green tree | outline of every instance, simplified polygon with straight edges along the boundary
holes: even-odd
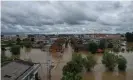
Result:
[[[114,69],[117,64],[118,55],[117,57],[115,54],[106,52],[107,53],[104,53],[103,57],[102,62],[108,70],[113,71],[111,70],[115,70]]]
[[[82,70],[82,66],[77,63],[73,61],[71,61],[67,63],[68,64],[64,66],[63,69],[63,75],[66,75],[68,71],[69,72],[75,74],[80,73]]]
[[[36,38],[32,37],[31,40],[33,42],[36,40],[34,39]]]
[[[95,54],[98,48],[98,45],[94,42],[90,42],[92,43],[89,43],[89,51],[94,54],[94,52]]]
[[[25,48],[26,58],[27,56],[26,60],[32,61],[30,57],[29,52],[31,51],[32,47],[32,43],[30,39],[26,38],[24,39],[23,40],[23,44]]]
[[[113,51],[117,53],[121,50],[117,47],[113,47]]]
[[[76,53],[72,54],[72,61],[76,62],[77,63],[82,66],[82,63],[83,59],[81,54],[79,53]]]
[[[105,40],[103,39],[104,40],[100,40],[99,48],[101,49],[105,49]]]
[[[87,71],[90,71],[96,64],[96,62],[93,55],[88,55],[87,58],[84,58],[83,64]]]
[[[69,43],[67,39],[65,42],[65,48],[69,47],[68,46],[68,42]]]
[[[27,48],[31,48],[32,46],[32,42],[28,40],[27,40],[23,42],[24,46]]]
[[[113,48],[113,44],[111,43],[109,43],[108,46],[108,48]]]
[[[133,31],[132,33],[128,32],[125,34],[125,35],[127,42],[133,42]]]
[[[31,61],[31,59],[29,53],[31,51],[32,47],[32,42],[28,40],[24,41],[25,50],[27,59],[30,61]]]
[[[21,39],[19,38],[16,39],[16,44],[19,45],[20,45],[21,41]]]
[[[15,45],[11,47],[10,51],[11,51],[13,55],[20,55],[20,46],[19,45]]]
[[[14,45],[16,43],[14,41],[11,40],[3,42],[5,43],[7,47],[10,47]]]
[[[63,68],[63,75],[62,80],[81,80],[81,76],[79,74],[82,70],[83,69],[83,65],[82,61],[83,59],[81,55],[82,54],[78,54],[74,53],[72,56],[72,60],[66,64]]]
[[[125,71],[126,69],[127,60],[121,55],[118,57],[118,69],[121,71]]]

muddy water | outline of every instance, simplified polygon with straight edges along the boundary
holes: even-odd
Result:
[[[119,72],[117,68],[112,72],[106,70],[106,68],[104,66],[101,61],[102,59],[102,55],[96,54],[95,56],[97,60],[97,64],[92,71],[93,72],[89,72],[83,73],[83,80],[133,80],[133,53],[119,53],[119,55],[123,55],[127,60],[128,64],[127,62],[127,67],[126,72]]]
[[[46,65],[47,57],[47,52],[42,51],[39,49],[28,49],[22,48],[21,51],[20,55],[20,59],[25,60],[31,60],[32,62],[39,63],[41,64],[41,68],[39,69],[39,73],[41,77],[42,80],[47,80],[46,73],[47,75],[47,63]],[[59,58],[60,53],[56,53],[55,55],[55,53],[51,54],[51,61],[53,62],[52,65],[54,65],[54,68],[51,70],[52,80],[60,80],[62,76],[62,69],[65,64],[69,61],[71,60],[72,52],[72,50],[70,46],[69,48],[65,49],[65,50],[64,54],[60,57]],[[12,55],[10,51],[6,51],[5,54],[7,57],[11,57]]]
[[[127,62],[127,67],[126,72],[118,72],[117,68],[114,72],[112,72],[106,71],[106,68],[101,64],[102,54],[96,54],[95,56],[97,61],[97,65],[94,68],[92,72],[89,72],[83,73],[83,80],[133,80],[133,53],[120,53],[120,55],[122,55],[126,58],[128,63]],[[32,62],[41,63],[41,67],[39,71],[39,73],[41,77],[42,80],[47,80],[46,76],[47,72],[47,66],[46,62],[47,56],[47,52],[42,51],[39,49],[28,49],[28,50],[24,48],[22,49],[21,50],[20,59],[26,60],[30,59]],[[51,59],[53,63],[54,67],[51,72],[51,79],[54,80],[60,80],[62,76],[62,69],[65,64],[69,61],[71,60],[72,55],[72,51],[73,51],[70,46],[65,50],[65,51],[62,57],[59,57],[59,55],[56,55],[61,53],[53,54],[51,55]],[[10,57],[11,55],[12,54],[8,51],[6,51],[6,56]]]

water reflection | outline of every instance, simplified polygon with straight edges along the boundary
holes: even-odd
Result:
[[[85,72],[87,73],[83,73],[83,80],[95,80],[95,74],[92,72]]]
[[[102,80],[119,80],[116,78],[118,78],[116,74],[114,73],[116,72],[103,72],[102,75]]]
[[[25,60],[29,60],[32,61],[31,56],[30,58],[30,53],[32,48],[24,48],[25,52],[24,55],[25,53]]]
[[[118,77],[119,79],[117,80],[127,80],[126,77],[126,72],[117,72],[119,73]]]

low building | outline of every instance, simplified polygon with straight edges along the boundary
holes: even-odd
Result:
[[[20,60],[16,60],[11,62],[10,62],[7,64],[3,66],[2,65],[1,72],[1,80],[36,80],[38,78],[39,80],[38,75],[38,71],[40,67],[40,64],[36,64],[26,61]]]
[[[11,40],[15,41],[17,39],[16,35],[3,35],[1,38],[2,41],[6,41]]]

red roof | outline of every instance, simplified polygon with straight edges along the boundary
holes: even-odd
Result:
[[[104,51],[101,49],[97,49],[98,54],[99,53],[102,53]]]

